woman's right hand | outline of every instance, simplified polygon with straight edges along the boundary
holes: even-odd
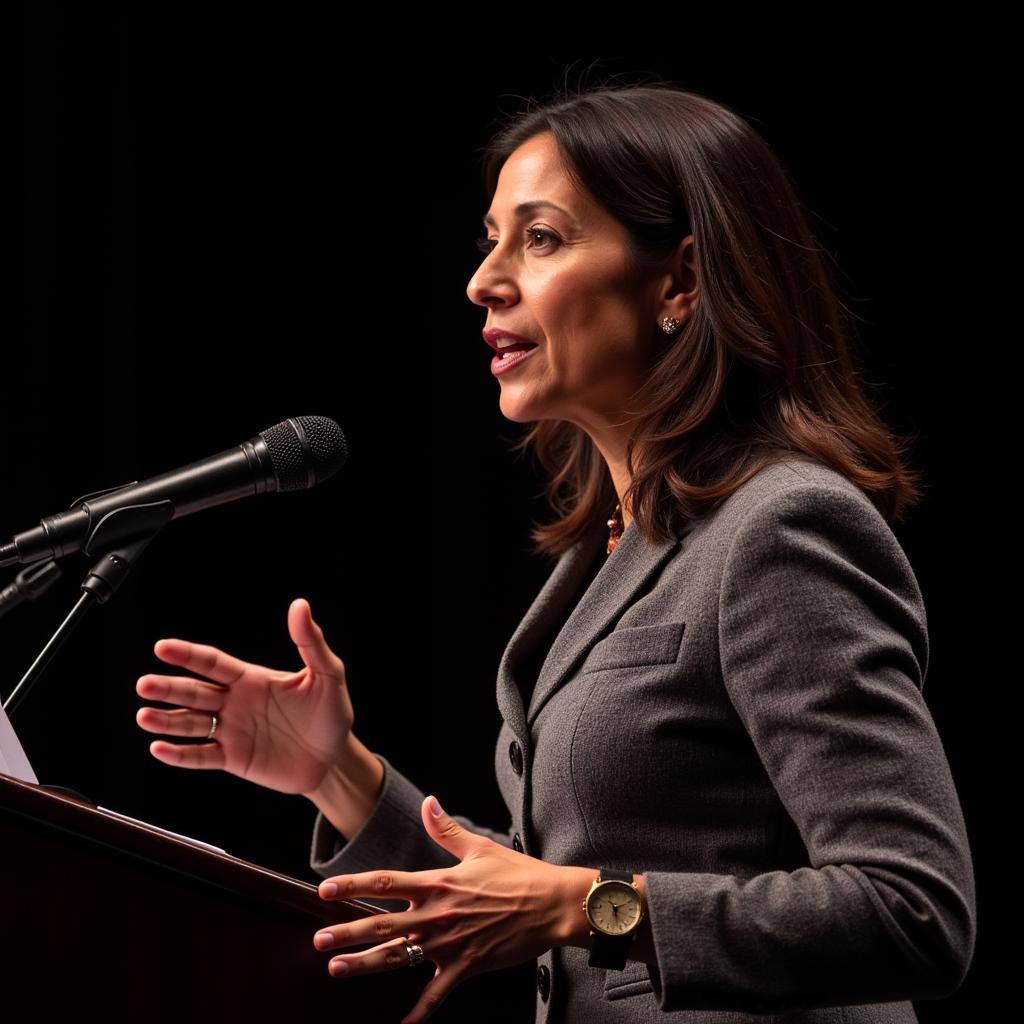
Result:
[[[154,646],[155,655],[163,661],[207,678],[148,673],[137,680],[136,693],[147,699],[179,706],[171,711],[146,706],[137,712],[137,724],[148,732],[176,736],[207,737],[215,712],[218,728],[208,744],[178,744],[156,739],[149,747],[153,756],[167,764],[189,768],[220,769],[282,793],[307,794],[316,789],[349,742],[354,716],[342,661],[330,650],[305,598],[294,600],[288,610],[288,630],[306,667],[294,672],[278,671],[242,661],[216,648],[178,639],[161,639]]]

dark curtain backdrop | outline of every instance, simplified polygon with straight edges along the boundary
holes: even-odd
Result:
[[[998,545],[993,382],[1000,379],[1010,266],[994,144],[997,60],[987,58],[998,29],[873,26],[819,10],[740,17],[672,7],[588,41],[576,25],[499,11],[392,18],[356,32],[330,7],[193,14],[183,9],[25,3],[6,36],[6,276],[3,536],[25,529],[89,491],[143,478],[230,447],[293,414],[331,415],[348,435],[352,456],[342,473],[313,491],[242,501],[170,524],[111,603],[91,612],[13,718],[41,781],[76,788],[100,804],[223,847],[241,857],[312,881],[307,860],[313,805],[216,772],[185,771],[156,762],[136,721],[138,675],[161,669],[151,647],[160,636],[187,637],[278,668],[299,667],[284,619],[291,599],[305,595],[347,668],[359,736],[452,810],[498,828],[508,823],[493,777],[496,669],[506,642],[551,567],[527,552],[529,522],[546,515],[537,468],[508,450],[523,428],[502,418],[481,330],[485,311],[466,298],[485,207],[475,155],[503,114],[559,84],[649,73],[729,103],[762,132],[789,169],[863,331],[866,379],[894,429],[922,436],[914,458],[929,480],[925,501],[897,531],[925,591],[933,651],[925,694],[946,746],[972,833],[982,907],[973,976],[952,1001],[918,1007],[921,1020],[963,1019],[985,984],[988,724],[998,672],[991,586]],[[90,561],[76,555],[48,595],[2,620],[5,698],[74,601]]]

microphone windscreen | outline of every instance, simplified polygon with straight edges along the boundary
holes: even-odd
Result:
[[[339,425],[332,418],[320,416],[300,416],[291,418],[261,432],[260,436],[266,443],[280,491],[291,491],[308,489],[332,476],[344,465],[348,455],[347,441]]]

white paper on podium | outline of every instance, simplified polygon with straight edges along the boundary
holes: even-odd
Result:
[[[38,785],[38,780],[12,725],[4,709],[0,705],[0,771],[29,783]]]
[[[0,704],[0,772],[4,773],[34,785],[39,785],[38,780],[31,766],[26,754],[6,713]],[[226,851],[221,848],[128,816],[107,808],[99,807],[97,809],[135,823],[140,824],[188,842],[226,855]]]

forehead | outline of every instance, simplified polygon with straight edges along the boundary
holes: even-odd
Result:
[[[575,218],[581,211],[586,201],[568,176],[551,133],[543,133],[522,143],[506,160],[501,169],[489,212],[483,218],[485,224],[496,226],[496,217],[513,217],[540,209],[550,209],[552,203]]]

